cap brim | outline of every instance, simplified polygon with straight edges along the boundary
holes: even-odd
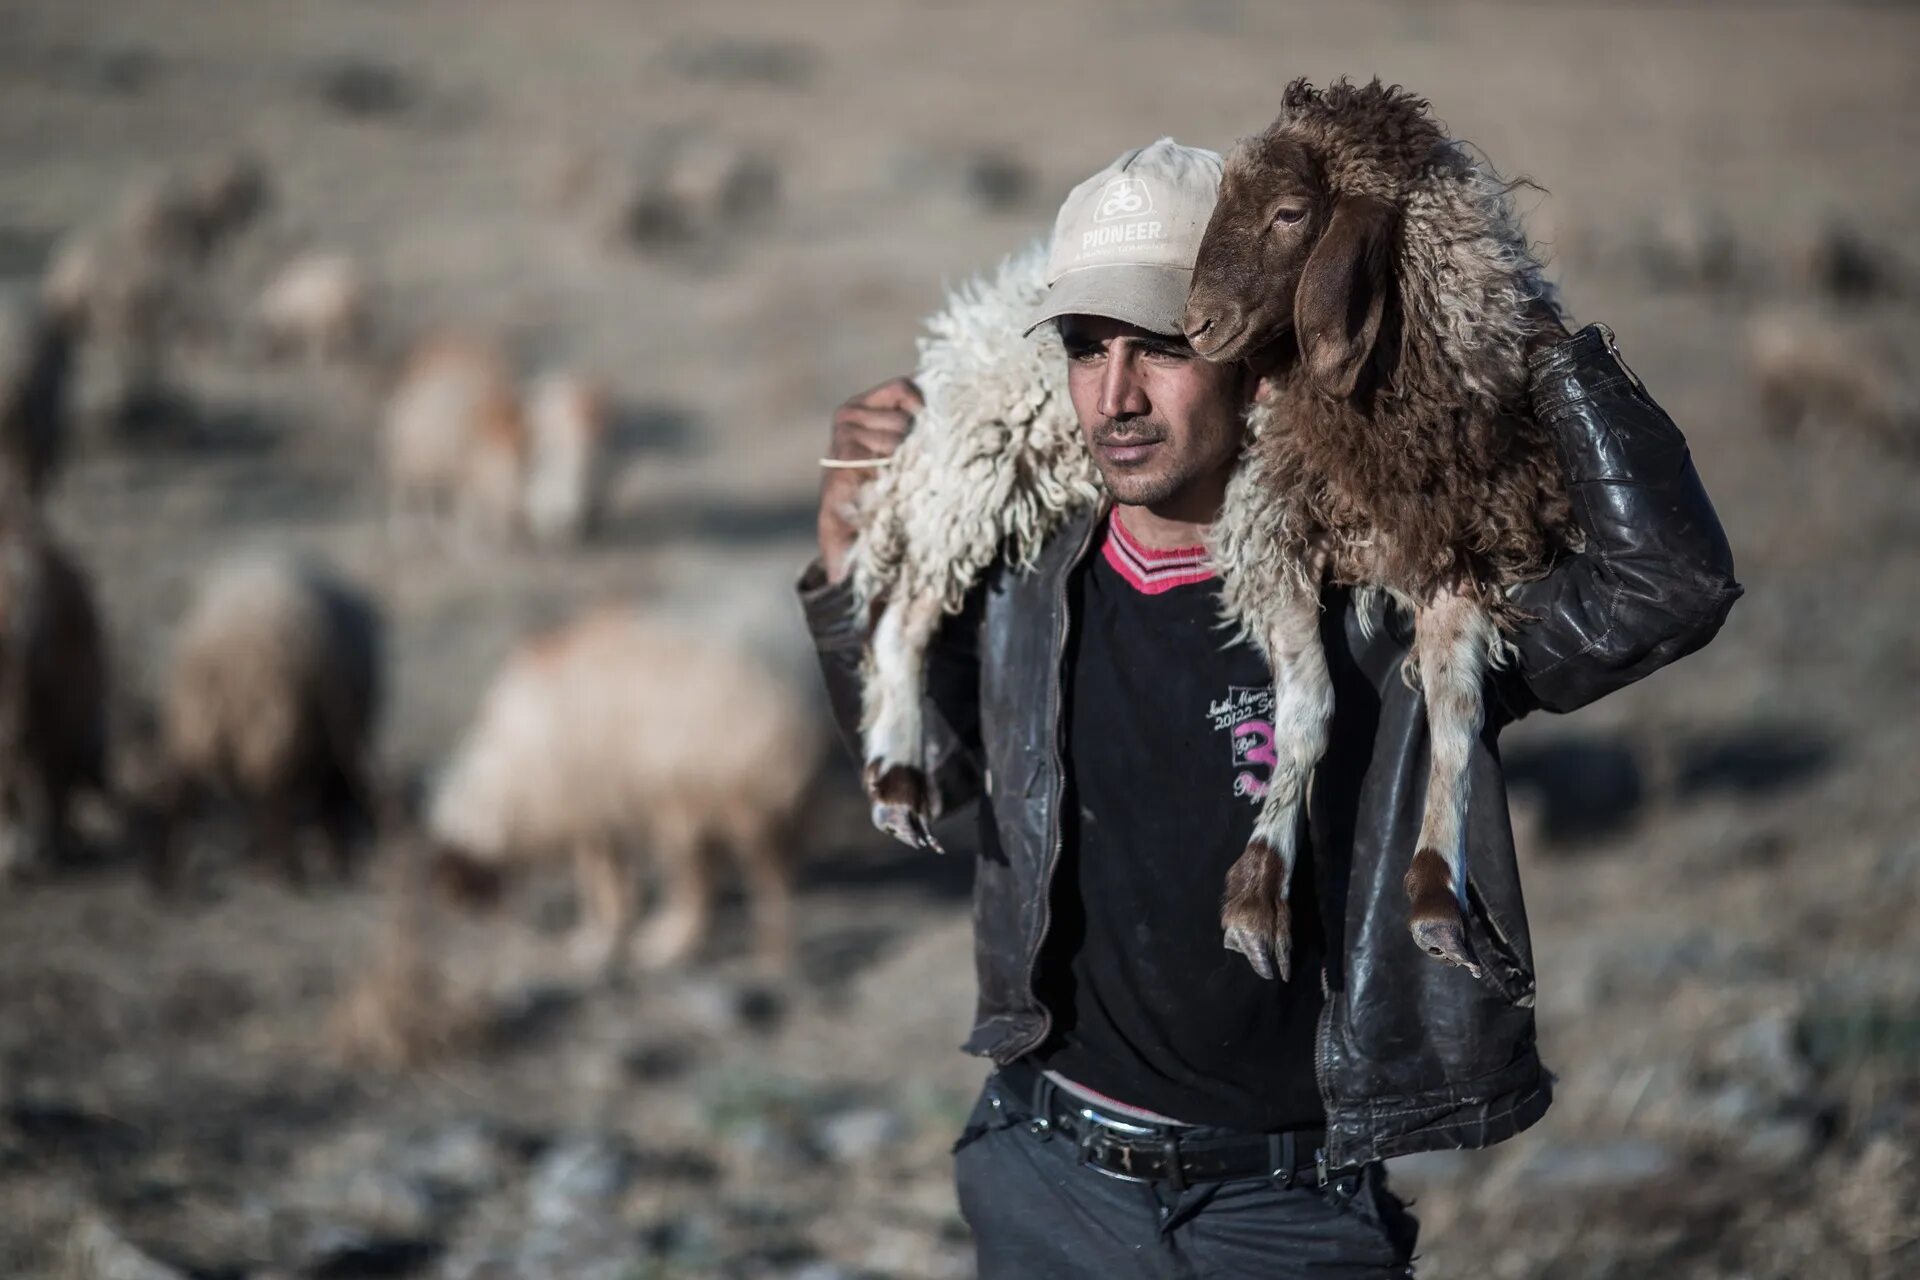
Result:
[[[1116,319],[1164,336],[1184,336],[1184,315],[1192,274],[1191,269],[1163,266],[1113,264],[1086,267],[1067,272],[1053,283],[1024,333],[1029,335],[1047,322],[1066,315],[1083,314]]]

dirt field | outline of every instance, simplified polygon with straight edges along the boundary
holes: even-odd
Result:
[[[168,350],[172,412],[140,431],[82,416],[49,516],[92,573],[108,621],[121,708],[150,699],[192,575],[230,546],[292,547],[324,554],[381,600],[392,626],[384,773],[418,779],[439,764],[513,641],[596,600],[630,600],[728,632],[813,686],[788,582],[809,554],[816,456],[838,401],[913,364],[916,323],[953,283],[1045,230],[1064,190],[1122,149],[1162,135],[1218,147],[1265,124],[1288,78],[1379,75],[1425,92],[1455,132],[1545,188],[1532,215],[1577,322],[1600,319],[1685,432],[1733,541],[1747,596],[1711,649],[1573,718],[1536,717],[1507,736],[1539,960],[1542,1052],[1560,1076],[1557,1105],[1535,1130],[1495,1150],[1400,1161],[1393,1174],[1423,1223],[1423,1277],[1864,1280],[1920,1273],[1920,473],[1920,409],[1889,442],[1840,414],[1773,431],[1745,366],[1745,325],[1765,311],[1839,301],[1895,334],[1920,330],[1920,17],[1909,4],[1195,3],[638,4],[601,0],[0,1],[0,278],[34,279],[63,233],[101,219],[138,184],[243,149],[266,163],[275,200],[201,281],[213,323]],[[140,1277],[968,1277],[972,1265],[945,1154],[983,1069],[957,1051],[972,1005],[964,857],[917,860],[876,842],[840,776],[805,838],[796,972],[758,977],[731,905],[703,962],[683,975],[586,986],[567,967],[568,881],[537,878],[495,918],[439,923],[427,942],[489,1013],[479,1044],[414,1074],[348,1067],[323,1035],[329,1009],[385,938],[384,873],[296,892],[247,868],[227,827],[207,828],[180,901],[156,904],[107,835],[80,869],[0,887],[0,1276]],[[409,338],[443,324],[497,333],[525,370],[563,362],[602,376],[616,400],[609,518],[579,551],[454,553],[388,544],[374,442],[381,380]],[[376,339],[363,355],[331,364],[267,359],[245,309],[273,267],[304,246],[350,252],[375,283]],[[712,219],[620,200],[664,155],[738,179]]]

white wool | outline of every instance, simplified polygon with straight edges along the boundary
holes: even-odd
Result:
[[[537,540],[550,544],[577,541],[591,521],[596,504],[598,475],[606,423],[604,401],[593,383],[576,373],[553,371],[539,377],[528,392],[526,414],[530,450],[525,500],[528,528]]]
[[[526,430],[518,393],[505,358],[488,344],[453,336],[439,336],[419,345],[385,406],[384,463],[394,513],[422,513],[455,518],[497,535],[512,530],[521,519],[526,452]]]
[[[494,678],[476,718],[435,787],[427,824],[435,836],[476,858],[498,862],[553,856],[598,838],[644,836],[666,821],[718,838],[782,829],[793,817],[817,764],[820,736],[805,701],[760,662],[702,632],[667,624],[628,610],[601,610],[522,645]]]
[[[1064,350],[1050,325],[1029,338],[1022,333],[1045,293],[1045,245],[1036,244],[1006,259],[995,274],[963,284],[927,324],[916,379],[927,401],[911,433],[864,497],[863,533],[853,552],[855,592],[862,608],[875,600],[933,595],[946,613],[958,611],[968,590],[1004,547],[1015,565],[1027,565],[1066,516],[1100,501],[1100,483],[1067,394]]]
[[[919,766],[923,734],[919,706],[925,653],[940,616],[959,610],[970,587],[1003,551],[1015,566],[1028,566],[1068,514],[1095,506],[1102,492],[1067,392],[1064,350],[1050,325],[1030,340],[1022,333],[1045,292],[1045,246],[1036,244],[1004,261],[995,276],[973,280],[953,293],[945,310],[928,321],[917,378],[926,400],[912,431],[863,498],[863,531],[852,553],[855,594],[861,612],[883,603],[879,631],[889,641],[869,651],[862,712],[866,760]]]
[[[290,781],[309,761],[308,743],[333,740],[321,720],[356,725],[364,733],[374,711],[350,669],[356,656],[335,651],[340,642],[315,568],[292,556],[247,550],[219,561],[204,574],[174,640],[165,691],[164,716],[167,755],[174,767],[193,777],[228,777],[243,789],[263,793]],[[338,744],[344,750],[356,750],[364,742]]]
[[[270,337],[286,346],[312,353],[336,353],[350,344],[367,320],[367,286],[357,263],[346,253],[318,251],[301,254],[290,260],[262,291],[257,308],[260,320]]]

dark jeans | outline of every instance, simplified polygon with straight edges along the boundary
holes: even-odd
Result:
[[[1125,1182],[1078,1163],[1071,1139],[1032,1131],[1026,1105],[994,1075],[990,1076],[953,1153],[960,1208],[976,1239],[979,1280],[1196,1280],[1200,1278],[1288,1280],[1399,1280],[1413,1275],[1410,1263],[1418,1224],[1388,1189],[1383,1165],[1371,1164],[1317,1188],[1311,1175],[1290,1190],[1264,1178],[1208,1183],[1177,1192],[1162,1183]]]

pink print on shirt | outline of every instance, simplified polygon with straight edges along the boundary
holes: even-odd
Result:
[[[1274,699],[1271,686],[1253,687],[1229,686],[1226,697],[1210,702],[1207,715],[1214,729],[1227,731],[1230,743],[1234,795],[1244,797],[1257,805],[1265,795],[1276,758],[1273,723]]]

